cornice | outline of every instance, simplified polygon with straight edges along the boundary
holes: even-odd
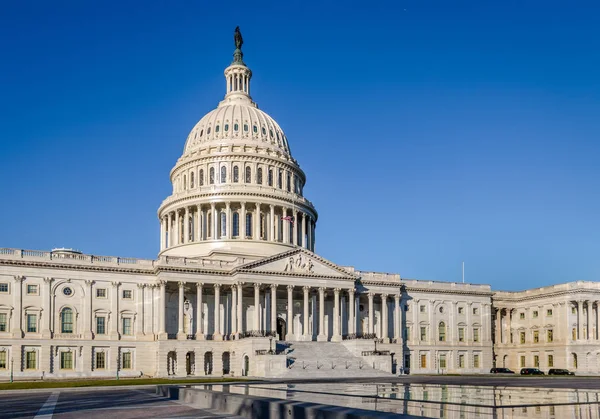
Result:
[[[586,294],[597,295],[600,301],[600,290],[587,289],[583,288],[584,289],[564,290],[560,290],[552,292],[541,294],[520,296],[510,297],[501,297],[497,296],[497,293],[493,293],[492,300],[498,302],[517,303],[527,301],[539,300],[573,295],[582,294]]]
[[[412,292],[417,292],[430,293],[441,294],[464,295],[483,296],[487,296],[491,297],[494,293],[490,291],[486,292],[487,291],[466,290],[448,289],[424,288],[418,288],[406,286],[406,290],[409,295],[411,291]]]

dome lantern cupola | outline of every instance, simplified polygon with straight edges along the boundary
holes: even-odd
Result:
[[[236,48],[233,55],[234,58],[230,66],[226,68],[224,73],[226,81],[226,92],[225,99],[219,105],[219,107],[237,103],[244,102],[252,106],[256,106],[250,96],[250,81],[252,76],[252,72],[243,61],[243,53],[241,49],[243,42],[242,36],[238,26],[235,31],[234,38]]]

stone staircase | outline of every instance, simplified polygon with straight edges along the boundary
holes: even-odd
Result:
[[[285,373],[276,376],[276,378],[312,378],[325,377],[329,378],[346,377],[390,377],[392,374],[376,369],[362,358],[351,353],[342,343],[326,342],[290,342],[287,351],[288,367]]]

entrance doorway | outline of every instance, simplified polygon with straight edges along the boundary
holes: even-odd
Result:
[[[211,352],[206,352],[204,356],[204,369],[205,375],[212,375],[213,365],[213,353]]]
[[[248,376],[249,374],[249,358],[246,354],[246,356],[244,356],[244,362],[242,374],[244,376]]]
[[[287,332],[286,322],[285,320],[281,318],[277,318],[277,329],[278,339],[281,340],[285,340]]]
[[[223,374],[223,375],[227,375],[230,374],[230,352],[223,352],[222,356]]]
[[[195,356],[194,352],[188,352],[186,355],[186,375],[190,375],[194,374],[195,366]]]

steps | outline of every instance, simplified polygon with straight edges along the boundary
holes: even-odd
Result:
[[[288,368],[285,373],[281,374],[275,377],[294,378],[307,378],[326,377],[331,378],[342,377],[390,377],[392,374],[376,369],[362,358],[351,353],[342,343],[326,342],[290,342],[287,355],[288,361]]]

